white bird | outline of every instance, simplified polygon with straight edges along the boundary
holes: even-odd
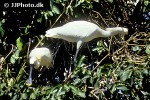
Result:
[[[51,51],[47,48],[43,47],[39,48],[36,48],[31,51],[29,55],[30,70],[29,77],[27,81],[27,85],[32,85],[32,74],[33,66],[35,69],[39,69],[41,67],[39,66],[44,66],[48,69],[53,66],[52,62],[53,58]]]
[[[74,55],[74,60],[75,62],[79,49],[81,46],[83,42],[87,42],[99,37],[108,37],[113,36],[120,33],[124,34],[128,34],[128,29],[126,28],[118,27],[110,28],[106,28],[106,30],[101,29],[99,26],[93,23],[86,21],[72,21],[67,23],[62,26],[55,28],[50,29],[46,31],[46,35],[45,36],[47,37],[63,39],[69,42],[76,42],[77,44],[75,57]]]

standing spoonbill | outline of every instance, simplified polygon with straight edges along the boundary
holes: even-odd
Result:
[[[57,38],[65,40],[69,42],[75,42],[77,43],[76,48],[76,52],[74,57],[74,61],[75,61],[80,48],[82,44],[82,43],[91,41],[92,40],[99,37],[108,37],[116,35],[120,33],[124,35],[129,33],[127,28],[118,27],[110,28],[106,28],[106,30],[101,29],[99,26],[93,23],[86,21],[71,21],[73,22],[69,22],[59,27],[53,28],[50,29],[46,31],[46,35],[45,35],[46,37]]]

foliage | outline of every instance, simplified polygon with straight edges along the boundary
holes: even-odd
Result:
[[[143,0],[143,2],[139,2],[136,6],[132,3],[125,2],[117,0],[50,0],[50,10],[39,10],[10,11],[12,10],[5,11],[1,11],[2,15],[0,18],[0,85],[0,99],[39,99],[44,99],[60,100],[73,99],[77,100],[94,99],[104,100],[111,99],[150,99],[150,86],[149,88],[150,80],[150,35],[150,24],[149,0]],[[117,36],[112,38],[91,41],[88,48],[83,48],[79,53],[78,59],[76,63],[72,63],[72,55],[75,51],[71,44],[66,42],[62,42],[62,40],[48,39],[48,40],[44,38],[45,31],[51,27],[56,27],[73,20],[82,20],[80,19],[90,21],[97,24],[102,28],[116,26],[128,27],[129,31],[128,36],[124,37]],[[49,76],[49,81],[45,81],[46,69],[42,69],[35,75],[32,86],[27,86],[26,81],[28,77],[29,66],[28,59],[29,51],[37,46],[46,46],[53,50],[54,58],[54,68],[50,69],[48,74]]]

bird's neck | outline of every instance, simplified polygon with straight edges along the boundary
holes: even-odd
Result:
[[[100,28],[98,30],[98,34],[97,32],[96,37],[110,37],[111,36],[111,32],[110,31],[106,31]]]

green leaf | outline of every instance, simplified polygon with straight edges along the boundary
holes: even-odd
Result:
[[[38,18],[37,21],[39,23],[43,22],[42,21],[42,18]]]
[[[16,40],[16,44],[19,51],[20,50],[21,52],[23,44],[22,42],[22,39],[20,37]]]
[[[113,95],[114,91],[116,91],[116,84],[113,84],[112,88],[111,86],[111,91],[110,91]]]
[[[82,67],[83,61],[85,58],[85,56],[82,56],[79,61],[77,65],[77,67]]]
[[[149,56],[150,52],[150,44],[146,46],[146,49],[145,51]]]
[[[83,98],[85,98],[85,93],[75,87],[76,86],[70,85],[71,91],[75,94]]]
[[[35,93],[31,93],[30,98],[31,99],[36,99],[36,94]]]
[[[81,82],[81,79],[77,78],[76,78],[73,83],[75,85],[76,85]]]
[[[52,94],[55,94],[58,90],[59,89],[54,89],[52,92]]]
[[[12,64],[15,64],[16,60],[18,60],[20,52],[20,50],[16,50],[16,52],[11,56],[10,61]]]
[[[2,26],[2,22],[0,22],[0,33],[3,38],[5,31]]]
[[[9,81],[8,79],[8,86],[13,87],[14,83],[14,81],[12,77]]]
[[[50,11],[48,12],[50,16],[53,16],[53,13],[54,12]]]
[[[107,0],[108,2],[113,3],[113,0]]]
[[[55,95],[53,94],[50,100],[56,100],[55,97]]]
[[[68,91],[70,90],[70,87],[69,86],[65,84],[64,87],[65,90]]]
[[[140,92],[144,95],[146,95],[150,96],[150,93],[143,91]]]
[[[85,76],[80,80],[85,80],[91,76],[87,75]]]
[[[121,80],[124,81],[129,78],[130,78],[130,77],[132,73],[132,71],[128,70],[127,71],[123,71],[119,74],[121,74],[120,77]]]
[[[148,75],[149,74],[147,69],[143,69],[143,73],[146,75]]]
[[[24,93],[21,95],[22,99],[27,99],[27,93]]]
[[[129,90],[126,86],[122,85],[120,85],[116,87],[117,89],[122,90]]]
[[[57,14],[60,14],[60,12],[59,8],[55,5],[53,5],[52,11]]]
[[[146,1],[144,1],[144,5],[147,6],[148,6],[149,2],[148,0]]]
[[[65,93],[65,92],[62,87],[60,87],[57,93],[57,96],[64,95]]]
[[[46,12],[44,15],[44,16],[46,20],[48,19],[47,14]]]
[[[83,98],[85,98],[86,97],[84,92],[80,91],[78,91],[77,94],[78,95]]]
[[[94,85],[94,88],[99,88],[99,80],[97,80]]]

